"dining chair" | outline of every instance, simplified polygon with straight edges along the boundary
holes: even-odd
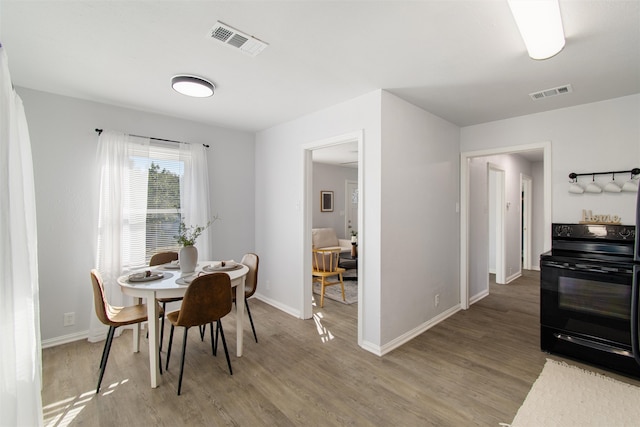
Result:
[[[343,274],[346,270],[338,266],[341,249],[338,248],[326,249],[313,249],[312,282],[319,282],[321,286],[320,307],[323,307],[325,290],[326,287],[341,284],[342,296],[343,301],[345,301],[345,292],[343,278]],[[338,276],[337,280],[331,281],[327,280],[329,277]]]
[[[257,335],[248,302],[248,300],[256,291],[258,280],[258,274],[259,258],[257,254],[253,253],[247,253],[242,257],[241,263],[249,268],[249,271],[246,276],[245,281],[245,297],[244,299],[246,308],[254,336],[255,342],[258,343]],[[233,292],[233,302],[237,304],[235,292]]]
[[[124,307],[116,307],[109,304],[104,291],[104,286],[102,278],[100,274],[96,269],[91,269],[91,278],[94,296],[94,304],[97,317],[101,322],[109,327],[106,341],[103,350],[100,365],[100,371],[99,378],[96,390],[96,394],[99,392],[109,356],[111,346],[115,331],[118,327],[140,323],[147,321],[147,308],[146,304],[140,304]],[[159,315],[164,317],[164,313],[159,306]]]
[[[184,327],[181,364],[177,394],[180,395],[184,368],[188,332],[190,327],[205,325],[216,321],[216,339],[214,343],[213,328],[210,328],[213,356],[217,354],[217,337],[219,332],[222,340],[230,375],[233,375],[227,346],[222,325],[221,318],[227,315],[232,310],[232,294],[231,281],[227,273],[213,273],[200,276],[192,281],[185,292],[181,308],[166,315],[171,324],[170,334],[167,353],[166,370],[168,371],[175,325]]]
[[[154,254],[151,258],[149,262],[149,266],[155,266],[170,263],[171,261],[178,260],[178,253],[171,251],[167,251]],[[161,304],[163,311],[166,311],[166,306],[168,303],[180,301],[184,298],[180,297],[172,297],[170,298],[157,298],[157,301]],[[159,347],[162,351],[165,319],[163,315],[161,322],[159,342]]]

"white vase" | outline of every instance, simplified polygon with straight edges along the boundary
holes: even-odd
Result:
[[[196,267],[198,259],[198,252],[196,246],[185,246],[180,249],[179,254],[179,259],[180,269],[182,273],[193,273]]]

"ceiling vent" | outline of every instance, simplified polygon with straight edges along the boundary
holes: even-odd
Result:
[[[256,38],[241,32],[223,23],[218,21],[210,31],[210,37],[219,41],[229,46],[240,50],[246,54],[255,57],[266,48],[268,44]]]
[[[544,90],[528,94],[534,101],[539,100],[544,98],[567,94],[572,92],[572,88],[570,84],[558,87]]]

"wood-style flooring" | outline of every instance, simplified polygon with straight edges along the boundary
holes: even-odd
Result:
[[[45,425],[52,426],[227,426],[392,426],[493,426],[511,422],[549,356],[539,349],[539,273],[526,271],[524,276],[508,285],[491,285],[491,294],[465,311],[461,311],[399,348],[382,357],[375,356],[357,346],[357,304],[347,305],[326,299],[324,309],[314,308],[313,320],[296,319],[258,300],[250,300],[259,340],[256,345],[247,320],[244,338],[244,357],[235,358],[235,321],[233,313],[223,320],[234,373],[230,377],[221,346],[216,357],[212,357],[208,335],[202,343],[196,328],[191,329],[181,397],[176,395],[182,337],[181,329],[176,331],[170,369],[165,371],[158,388],[151,389],[149,383],[147,341],[141,337],[141,353],[132,354],[131,331],[114,340],[100,394],[94,394],[103,344],[80,341],[43,350],[43,399]],[[640,383],[614,374],[607,374],[633,384]],[[167,329],[163,356],[166,361]]]

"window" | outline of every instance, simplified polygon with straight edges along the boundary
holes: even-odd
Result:
[[[130,259],[135,263],[147,264],[153,254],[163,251],[179,251],[179,246],[174,238],[178,233],[178,227],[182,213],[180,198],[181,181],[184,177],[184,155],[175,144],[171,145],[162,145],[153,143],[148,146],[148,150],[134,151],[130,159],[133,166],[130,170],[130,194],[141,201],[146,199],[146,203],[139,203],[136,209],[132,209],[132,224],[139,224],[132,231],[132,252],[139,254]]]

